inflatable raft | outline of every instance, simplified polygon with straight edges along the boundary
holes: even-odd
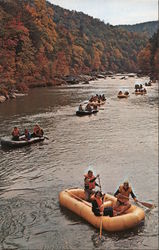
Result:
[[[11,139],[13,138],[9,137],[6,136],[6,137],[1,138],[1,146],[4,147],[14,148],[26,146],[37,142],[44,141],[45,137],[34,137],[29,140],[25,140],[23,135],[22,137],[21,135],[20,140],[16,141]]]
[[[146,92],[142,92],[144,91],[140,92],[142,91],[135,91],[135,93],[134,91],[135,95],[144,95],[148,93]]]
[[[94,114],[98,112],[98,110],[94,110],[90,111],[76,111],[76,115],[78,116],[82,116]]]
[[[59,199],[60,205],[65,207],[81,217],[97,228],[100,228],[100,223],[102,218],[102,226],[104,230],[113,232],[126,230],[134,227],[138,225],[144,220],[145,216],[144,211],[140,208],[134,205],[130,205],[132,206],[127,210],[125,214],[118,216],[113,217],[105,216],[99,217],[94,215],[92,211],[92,204],[84,200],[85,194],[84,195],[84,190],[80,189],[70,189],[68,190],[62,191],[59,195]],[[115,204],[117,199],[113,196],[106,194],[105,197],[104,207],[111,206]]]
[[[92,106],[100,106],[105,104],[106,100],[105,101],[95,102],[88,101],[90,102],[88,103]]]
[[[117,97],[120,98],[128,98],[130,96],[128,95],[122,94],[118,94]]]

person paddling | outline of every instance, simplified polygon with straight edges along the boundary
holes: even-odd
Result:
[[[113,217],[113,208],[111,206],[104,208],[103,202],[104,196],[100,191],[97,191],[95,194],[95,195],[92,202],[92,212],[97,216],[108,216]]]
[[[125,180],[123,184],[119,186],[118,190],[114,193],[114,196],[117,197],[117,202],[115,206],[114,205],[114,210],[118,212],[117,213],[118,215],[122,214],[131,207],[131,205],[129,201],[129,196],[130,194],[136,203],[138,201],[135,195],[132,190],[131,186],[129,186],[129,182]]]
[[[26,129],[24,130],[25,140],[30,140],[31,139],[31,135],[28,129]]]
[[[85,111],[91,112],[92,110],[91,105],[88,103],[85,108]]]
[[[32,137],[42,137],[44,133],[42,128],[37,124],[34,126]]]
[[[19,140],[20,133],[18,128],[16,127],[15,126],[12,132],[12,140],[16,140],[15,141]]]
[[[82,112],[84,111],[82,105],[80,103],[79,107],[79,111]]]
[[[93,189],[95,189],[95,185],[96,186],[100,187],[99,186],[95,181],[99,176],[99,173],[96,177],[93,175],[93,171],[89,170],[87,174],[84,175],[85,179],[84,177],[84,184],[85,194],[85,198],[87,201],[91,201],[90,200],[91,195],[95,193]]]

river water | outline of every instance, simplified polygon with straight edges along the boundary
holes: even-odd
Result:
[[[26,147],[12,150],[0,149],[0,249],[104,249],[158,249],[158,86],[155,82],[152,87],[147,87],[148,94],[144,96],[136,96],[132,94],[134,85],[138,81],[145,83],[146,78],[129,77],[125,80],[120,80],[121,76],[116,76],[115,79],[109,78],[92,82],[88,85],[61,86],[54,88],[44,88],[31,90],[28,96],[20,97],[15,100],[8,101],[0,105],[0,136],[8,135],[16,124],[23,131],[25,127],[32,131],[34,123],[39,123],[43,128],[49,140]],[[60,207],[58,199],[59,192],[65,189],[73,187],[83,187],[83,175],[91,168],[95,174],[100,174],[103,192],[115,192],[118,187],[125,179],[129,180],[132,187],[139,200],[155,203],[157,207],[152,210],[144,208],[146,214],[145,223],[136,228],[126,232],[114,233],[103,232],[102,241],[98,241],[100,231],[69,211]],[[107,99],[106,103],[97,114],[87,117],[77,117],[75,114],[78,104],[83,102],[96,93],[104,93]],[[129,99],[117,99],[117,92],[122,87],[129,89],[130,95]]]

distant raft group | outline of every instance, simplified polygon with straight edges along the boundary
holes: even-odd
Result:
[[[128,98],[129,96],[129,92],[128,91],[124,91],[124,92],[120,90],[118,93],[117,97],[120,98]]]
[[[76,111],[76,115],[79,116],[90,115],[98,112],[98,110],[99,112],[98,107],[105,104],[106,100],[105,96],[104,94],[100,95],[96,94],[96,95],[91,97],[88,102],[86,106],[85,107],[84,109],[82,105],[83,104],[80,104],[78,110]]]
[[[135,84],[134,89],[135,89],[133,94],[138,95],[142,95],[147,94],[147,92],[146,88],[144,88],[142,84]],[[130,95],[128,90],[120,90],[117,95],[118,98],[128,98]],[[145,83],[145,86],[152,86],[152,84],[150,80],[148,83]]]

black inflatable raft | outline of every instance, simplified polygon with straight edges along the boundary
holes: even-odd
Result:
[[[94,110],[90,111],[76,111],[76,115],[79,116],[84,116],[94,114],[98,112],[98,110]]]
[[[29,140],[25,140],[23,135],[22,137],[21,135],[20,140],[17,141],[13,140],[12,139],[12,138],[8,136],[7,138],[7,136],[2,138],[1,139],[1,146],[4,147],[14,148],[26,146],[37,142],[44,141],[45,137],[33,137]]]

